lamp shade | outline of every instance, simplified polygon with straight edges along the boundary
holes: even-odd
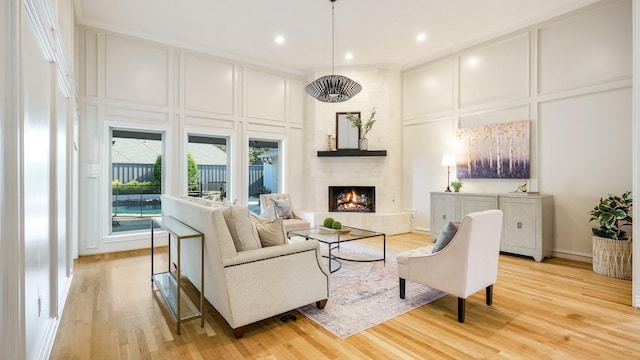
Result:
[[[442,160],[442,166],[455,166],[456,164],[454,155],[448,154],[444,154]]]
[[[321,77],[307,85],[305,89],[308,94],[320,101],[325,102],[342,102],[350,99],[362,90],[362,86],[356,82],[344,76],[338,75],[328,75]]]

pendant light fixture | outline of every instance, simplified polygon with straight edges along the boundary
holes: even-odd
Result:
[[[335,15],[334,4],[336,0],[329,0],[332,4],[332,75],[322,76],[306,86],[305,90],[310,95],[320,101],[325,102],[343,102],[348,100],[357,94],[362,90],[362,86],[356,82],[344,76],[339,75],[335,75]]]

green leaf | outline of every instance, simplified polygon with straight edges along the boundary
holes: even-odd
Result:
[[[611,212],[612,210],[612,208],[608,205],[605,203],[601,203],[598,205],[598,209],[601,211],[606,212]]]
[[[615,211],[614,209],[613,215],[618,219],[622,219],[626,218],[627,215],[625,211],[620,209],[616,209]]]

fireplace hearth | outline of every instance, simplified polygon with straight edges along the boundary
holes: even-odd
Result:
[[[329,186],[328,195],[328,212],[356,212],[371,213],[375,212],[375,187],[371,186]]]

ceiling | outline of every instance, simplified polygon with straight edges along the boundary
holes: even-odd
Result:
[[[84,24],[244,62],[266,66],[300,74],[307,74],[317,71],[330,71],[332,63],[331,4],[329,0],[159,0],[75,0],[78,23]],[[591,4],[598,0],[339,0],[335,3],[335,66],[392,65],[406,68],[479,42]],[[420,32],[426,34],[426,40],[420,42],[415,39]],[[274,39],[278,34],[284,37],[284,43],[278,45]],[[353,60],[344,59],[347,52],[353,53]]]

